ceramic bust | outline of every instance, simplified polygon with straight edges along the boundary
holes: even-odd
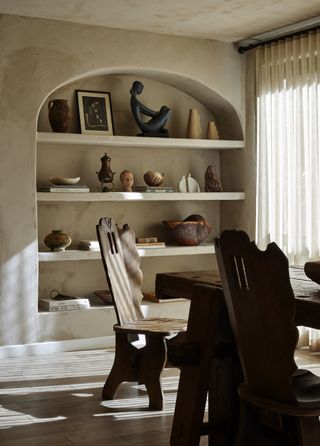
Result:
[[[132,192],[132,188],[134,181],[133,173],[128,170],[125,170],[121,172],[120,177],[120,181],[122,185],[123,191],[128,192]]]

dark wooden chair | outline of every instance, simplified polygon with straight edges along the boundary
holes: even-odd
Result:
[[[97,233],[104,267],[118,322],[114,327],[116,343],[114,364],[104,386],[102,396],[104,400],[114,399],[118,386],[123,382],[137,382],[145,384],[149,398],[149,408],[159,410],[163,409],[163,394],[161,384],[161,373],[167,362],[167,337],[186,331],[187,321],[180,319],[158,318],[144,318],[140,305],[142,298],[141,288],[142,280],[142,274],[140,270],[140,258],[135,245],[135,233],[126,225],[119,230],[111,218],[101,218],[97,227]],[[134,346],[133,341],[140,334],[145,336],[145,346],[141,348]]]
[[[252,437],[256,429],[261,429],[271,435],[278,433],[284,441],[278,444],[320,446],[320,378],[306,370],[298,369],[294,359],[294,353],[298,338],[298,331],[293,321],[295,312],[295,301],[290,282],[287,258],[275,243],[269,244],[266,251],[260,251],[243,231],[225,231],[215,240],[216,252],[230,321],[234,334],[244,376],[244,381],[238,388],[241,404],[240,422],[236,445],[265,444],[253,442]]]

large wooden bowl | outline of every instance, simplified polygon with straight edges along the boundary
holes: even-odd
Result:
[[[205,220],[201,220],[197,221],[162,221],[172,239],[180,246],[197,246],[207,238],[212,229],[211,225]]]

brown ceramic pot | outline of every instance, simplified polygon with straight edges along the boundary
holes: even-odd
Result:
[[[62,230],[52,230],[52,232],[45,237],[44,241],[45,245],[51,249],[51,251],[64,251],[66,247],[67,247],[71,244],[72,240],[70,236]]]
[[[51,127],[54,132],[67,132],[71,121],[71,112],[70,108],[66,99],[57,99],[49,101],[48,105],[49,115],[48,113],[49,120]]]

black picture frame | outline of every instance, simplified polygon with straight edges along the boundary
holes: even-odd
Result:
[[[109,92],[100,92],[92,91],[76,90],[78,105],[81,134],[90,134],[110,136],[114,134],[114,130],[111,101],[111,96]]]

